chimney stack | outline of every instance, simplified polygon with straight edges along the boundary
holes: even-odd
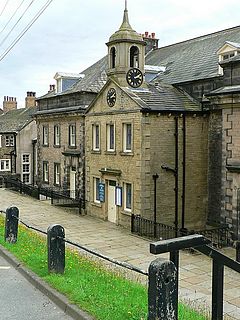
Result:
[[[48,93],[55,91],[55,85],[54,84],[52,85],[50,84]]]
[[[159,39],[156,39],[155,35],[156,36],[154,32],[150,33],[146,31],[142,36],[144,41],[146,42],[145,53],[146,54],[150,51],[158,48],[158,43]]]
[[[27,95],[25,99],[25,108],[32,108],[36,106],[36,92],[27,92]]]
[[[14,97],[4,96],[3,107],[3,112],[5,113],[12,110],[16,110],[17,108],[17,104],[16,97]]]

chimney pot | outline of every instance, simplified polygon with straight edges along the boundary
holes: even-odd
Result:
[[[155,39],[155,33],[152,33],[152,38]]]
[[[150,32],[145,31],[145,37],[148,37],[148,33]]]

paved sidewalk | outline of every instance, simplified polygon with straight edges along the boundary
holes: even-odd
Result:
[[[147,270],[150,262],[157,257],[149,253],[149,245],[150,241],[131,235],[130,232],[109,222],[104,221],[88,216],[79,216],[74,209],[67,209],[51,206],[50,201],[41,201],[4,189],[0,189],[0,209],[5,211],[7,207],[15,205],[20,209],[20,218],[31,225],[36,226],[46,231],[48,226],[52,224],[60,224],[65,228],[66,238],[79,243],[118,260],[128,262],[143,269]],[[180,294],[181,298],[193,305],[205,307],[204,306],[210,305],[211,297],[211,260],[206,256],[199,254],[192,254],[185,252],[181,252],[180,257]],[[228,317],[225,319],[236,319],[240,320],[240,274],[239,274],[225,267],[224,300],[224,312]],[[228,248],[223,251],[229,256],[234,257],[236,252],[232,249]],[[168,254],[164,254],[160,256],[168,259]],[[137,276],[142,281],[147,283],[147,280]]]

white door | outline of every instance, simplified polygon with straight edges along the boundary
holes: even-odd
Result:
[[[116,223],[117,221],[117,214],[115,202],[115,194],[116,182],[111,180],[109,180],[108,187],[108,220],[111,222]]]
[[[75,193],[76,187],[76,171],[71,169],[70,172],[70,196],[71,198],[75,198],[76,196],[76,191]]]

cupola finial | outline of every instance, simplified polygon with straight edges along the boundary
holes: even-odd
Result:
[[[125,10],[127,10],[127,0],[125,0]]]

